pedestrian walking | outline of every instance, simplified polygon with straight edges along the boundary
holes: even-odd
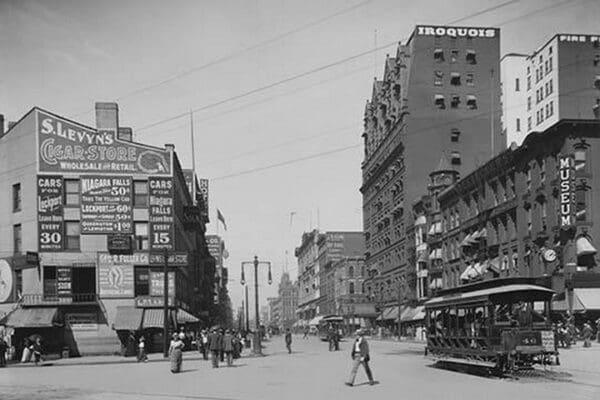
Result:
[[[34,344],[32,345],[32,349],[34,361],[37,366],[42,360],[42,352],[41,337],[38,336],[35,340]]]
[[[219,352],[220,362],[225,362],[225,354],[223,346],[223,339],[225,332],[225,331],[222,327],[219,332],[221,337],[221,348]]]
[[[370,358],[368,342],[364,336],[366,331],[360,329],[357,333],[357,337],[352,347],[351,355],[353,363],[348,382],[346,382],[346,386],[353,386],[358,368],[362,363],[370,385],[375,384],[371,370],[369,366]]]
[[[595,321],[596,325],[596,328],[597,342],[600,343],[600,318],[599,318]]]
[[[292,342],[292,335],[290,330],[289,327],[286,331],[285,338],[285,343],[289,354],[293,353],[292,352],[291,348]]]
[[[200,339],[201,345],[201,349],[203,357],[204,360],[208,360],[209,347],[208,344],[208,332],[204,329],[201,333],[201,341]]]
[[[208,345],[211,353],[212,367],[214,368],[218,368],[219,359],[220,357],[220,353],[222,349],[222,337],[215,327],[213,329],[208,338]]]
[[[582,330],[582,334],[584,342],[584,347],[591,347],[591,341],[593,334],[593,330],[591,326],[591,322],[587,321],[589,322],[585,322]]]
[[[173,339],[170,346],[169,352],[171,364],[170,368],[172,373],[178,373],[181,371],[182,363],[182,354],[184,346],[185,346],[183,341],[186,335],[182,333],[179,334],[175,333],[173,335]]]
[[[309,328],[307,325],[304,330],[303,340],[304,339],[308,339],[309,329]]]
[[[4,338],[0,337],[0,367],[5,367],[6,365],[6,354],[8,347],[7,343],[4,340]]]
[[[230,331],[226,330],[224,335],[223,338],[223,351],[225,354],[227,365],[229,367],[233,365],[233,352],[234,350],[233,337]]]
[[[26,363],[31,361],[32,353],[32,345],[31,341],[27,338],[25,338],[23,342],[23,350],[21,359],[21,363]]]
[[[234,347],[233,354],[233,358],[236,359],[240,358],[242,349],[242,341],[241,337],[239,333],[235,331],[232,332],[233,340],[233,349]]]
[[[138,347],[138,362],[147,362],[148,360],[145,347],[145,340],[144,336],[141,336],[139,340]]]

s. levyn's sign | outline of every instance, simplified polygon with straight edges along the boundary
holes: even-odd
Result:
[[[131,142],[121,141],[113,130],[95,130],[50,114],[37,110],[38,157],[39,172],[46,173],[86,173],[119,174],[146,174],[168,176],[172,175],[172,157],[170,152],[162,149]]]

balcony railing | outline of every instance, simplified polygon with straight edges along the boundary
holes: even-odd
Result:
[[[79,294],[60,295],[62,296],[39,294],[24,294],[22,298],[22,306],[35,306],[46,305],[50,306],[55,305],[82,304],[97,303],[97,294],[93,293],[77,293]]]

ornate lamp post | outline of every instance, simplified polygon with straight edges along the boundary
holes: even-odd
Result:
[[[245,283],[244,264],[250,264],[254,265],[254,272],[255,294],[255,325],[253,353],[255,355],[262,355],[260,340],[260,331],[259,308],[258,281],[258,267],[260,264],[264,264],[268,265],[268,284],[272,284],[271,263],[267,261],[259,261],[257,256],[254,256],[254,261],[245,261],[241,263],[242,271],[241,282],[243,286]]]

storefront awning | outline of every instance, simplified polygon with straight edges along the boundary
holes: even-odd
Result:
[[[113,330],[125,330],[134,331],[139,330],[142,320],[143,312],[144,310],[140,308],[136,308],[132,306],[118,306],[115,321],[113,324]]]
[[[412,318],[412,321],[417,321],[424,320],[425,316],[425,311],[424,306],[417,306],[416,309],[415,313]]]
[[[555,311],[562,312],[569,311],[569,306],[566,299],[566,295],[564,292],[558,294],[554,296],[552,303],[552,310]],[[572,302],[571,311],[576,313],[585,312],[586,310],[584,305],[579,298],[579,297],[574,294],[572,298]]]
[[[400,316],[400,321],[403,322],[411,321],[417,310],[415,308],[411,307],[406,307],[402,312]]]
[[[573,290],[572,305],[571,309],[573,312],[600,311],[600,288],[576,288]],[[569,310],[568,304],[564,292],[554,296],[552,307],[554,311],[565,311]]]
[[[596,249],[593,246],[587,237],[583,236],[580,237],[576,239],[576,251],[577,256],[589,255],[593,255],[597,253]]]
[[[143,329],[152,328],[163,328],[164,322],[164,309],[145,309],[143,317],[142,326]],[[173,318],[173,314],[169,310],[171,317],[169,318]]]
[[[57,326],[60,326],[56,319],[58,308],[18,308],[3,318],[0,324],[3,325],[15,328],[45,328]]]
[[[177,314],[177,324],[194,323],[198,323],[199,319],[194,316],[186,311],[182,309],[178,309]]]
[[[386,307],[383,311],[377,318],[377,320],[396,320],[398,317],[398,306],[395,306],[391,307]]]
[[[315,317],[309,321],[309,325],[318,325],[321,320],[324,317],[322,316],[317,316]]]

